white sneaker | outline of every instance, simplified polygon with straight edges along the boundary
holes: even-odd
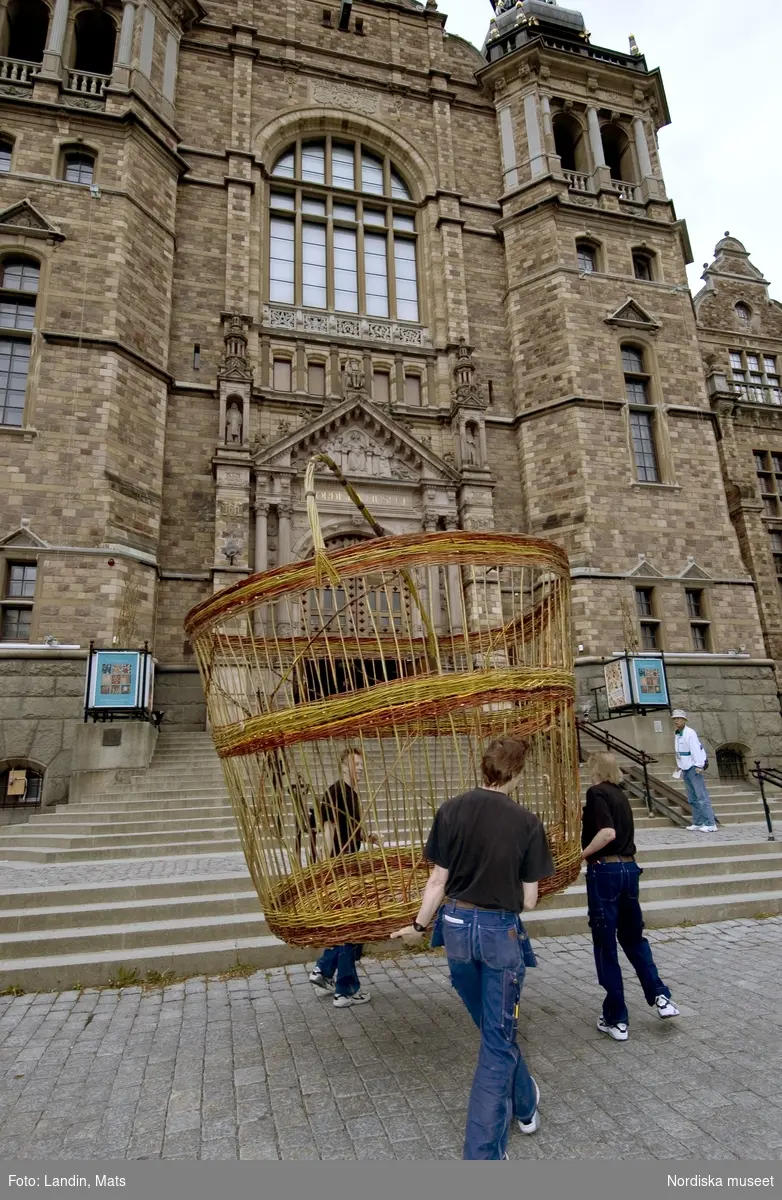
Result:
[[[661,994],[656,997],[655,1006],[659,1017],[664,1019],[674,1017],[680,1015],[680,1011],[671,998]]]
[[[529,1135],[534,1134],[538,1129],[540,1125],[538,1106],[540,1099],[540,1093],[539,1088],[535,1080],[533,1079],[536,1095],[535,1110],[532,1116],[528,1122],[524,1122],[517,1118],[519,1128],[522,1134]]]
[[[717,825],[703,825],[697,827],[698,831],[704,833],[711,833],[717,831]]]
[[[688,831],[695,831],[700,829],[701,827],[695,824],[692,824],[686,827]]]
[[[597,1027],[600,1031],[609,1035],[613,1040],[622,1041],[628,1040],[629,1034],[627,1023],[618,1023],[614,1025],[609,1025],[601,1014],[597,1021]]]
[[[366,992],[360,991],[349,996],[347,995],[335,995],[333,1002],[334,1007],[339,1008],[345,1008],[370,1002],[371,998],[370,994]]]
[[[317,967],[313,969],[308,978],[311,984],[323,995],[334,992],[334,981],[325,977]]]

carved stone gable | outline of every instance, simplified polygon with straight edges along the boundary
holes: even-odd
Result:
[[[0,212],[0,230],[7,234],[22,230],[27,236],[44,237],[48,239],[60,241],[64,240],[64,236],[59,229],[45,218],[27,198]]]
[[[660,324],[636,301],[629,296],[624,304],[611,315],[605,319],[605,323],[609,325],[640,329],[650,332],[654,332],[660,328]]]

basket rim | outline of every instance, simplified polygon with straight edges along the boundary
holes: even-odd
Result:
[[[464,562],[484,566],[524,566],[548,569],[558,577],[569,581],[570,569],[566,551],[551,541],[526,535],[491,531],[449,530],[429,533],[421,531],[408,534],[366,539],[353,545],[326,552],[326,558],[341,577],[347,579],[373,569],[383,570],[383,561],[367,566],[367,558],[392,558],[399,568],[421,565],[431,565],[435,556],[442,556],[443,561],[459,565]],[[248,576],[214,594],[191,609],[185,618],[184,627],[189,638],[194,639],[221,620],[228,619],[249,606],[323,585],[322,561],[313,556]]]

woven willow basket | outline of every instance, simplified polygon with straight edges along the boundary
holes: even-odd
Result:
[[[242,580],[190,611],[185,627],[197,653],[216,750],[221,757],[246,859],[270,929],[291,945],[317,946],[382,939],[415,916],[429,871],[422,852],[436,810],[445,798],[472,787],[480,778],[480,760],[487,743],[498,734],[513,733],[530,739],[530,751],[516,799],[544,820],[557,873],[540,885],[542,895],[562,889],[577,877],[580,865],[580,805],[574,719],[574,685],[569,610],[569,570],[565,552],[549,542],[515,535],[461,531],[371,538],[332,552],[324,548],[314,503],[315,459],[307,471],[307,494],[316,555]],[[324,845],[323,792],[341,775],[340,757],[349,745],[363,753],[365,775],[359,787],[364,832],[373,831],[381,843],[329,858]],[[379,528],[330,459],[317,456],[335,471],[376,532]]]

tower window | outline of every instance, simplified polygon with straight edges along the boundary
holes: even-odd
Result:
[[[636,173],[633,160],[630,139],[623,129],[618,125],[612,122],[602,126],[601,135],[605,161],[609,169],[611,178],[617,181],[636,182]]]
[[[298,142],[279,157],[272,171],[274,183],[270,198],[271,222],[269,300],[340,312],[415,322],[419,320],[416,221],[410,191],[388,158],[375,155],[360,144],[328,140]]]
[[[782,601],[782,530],[777,529],[771,531],[770,535],[772,556],[779,589],[780,600]]]
[[[653,256],[649,253],[642,250],[633,251],[633,271],[635,278],[644,281],[652,281],[654,278],[653,265]]]
[[[752,403],[768,403],[778,405],[782,404],[782,389],[780,385],[780,374],[779,363],[776,357],[755,352],[733,350],[729,352],[730,376],[736,390],[747,400]]]
[[[0,173],[6,173],[11,172],[13,151],[13,142],[9,139],[4,137],[0,139]]]
[[[739,323],[743,328],[749,328],[752,317],[752,312],[748,305],[742,302],[737,302],[734,307],[734,310]]]
[[[552,122],[556,152],[560,159],[562,170],[587,173],[589,169],[589,161],[587,155],[583,128],[575,117],[568,113],[556,113],[553,118]]]
[[[655,413],[651,410],[650,377],[646,367],[644,350],[637,346],[623,346],[621,350],[625,389],[629,407],[629,419],[637,479],[641,482],[660,482],[660,474],[655,435]]]
[[[765,516],[775,518],[782,515],[782,453],[762,451],[755,451],[754,457],[759,488],[764,507]]]
[[[29,258],[6,258],[0,267],[0,425],[22,427],[30,360],[32,333],[35,326],[36,301],[39,283],[40,265]]]
[[[422,398],[422,388],[421,375],[410,373],[405,375],[405,404],[412,406],[420,406]]]
[[[95,156],[87,152],[81,151],[67,151],[64,157],[64,170],[63,177],[68,182],[88,186],[94,182],[95,164]]]
[[[80,11],[74,20],[75,42],[75,51],[74,70],[93,74],[110,76],[113,68],[116,33],[116,26],[111,16],[104,10],[96,8]]]
[[[6,562],[0,605],[2,621],[0,628],[0,640],[7,642],[26,642],[30,640],[30,634],[36,585],[37,567],[34,562]]]
[[[578,269],[583,274],[589,274],[598,270],[598,256],[597,249],[592,243],[580,241],[576,245]]]
[[[29,63],[41,64],[47,38],[49,19],[49,10],[43,0],[11,0],[7,12],[8,43],[5,54],[8,58]]]
[[[685,596],[690,625],[692,645],[694,650],[702,652],[710,650],[710,623],[706,609],[705,593],[703,589],[685,589]]]
[[[647,650],[656,650],[660,648],[660,621],[657,615],[654,588],[635,588],[636,609],[639,621],[641,648]]]

